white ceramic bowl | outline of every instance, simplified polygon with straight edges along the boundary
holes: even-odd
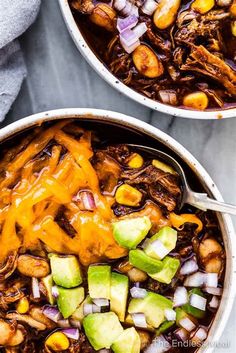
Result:
[[[90,125],[103,124],[108,127],[115,126],[120,129],[129,134],[137,134],[139,139],[144,138],[147,145],[158,145],[159,148],[168,149],[168,152],[176,156],[183,165],[191,171],[191,175],[196,177],[199,183],[209,195],[222,202],[222,197],[213,181],[207,172],[200,164],[185,148],[172,138],[160,130],[148,124],[131,117],[122,114],[109,111],[83,108],[62,109],[50,111],[41,113],[24,118],[13,123],[0,130],[0,143],[31,127],[40,125],[44,122],[60,119],[66,119],[73,118],[83,122],[86,120]],[[219,341],[225,327],[231,311],[236,291],[235,281],[236,279],[236,248],[235,235],[231,219],[228,215],[218,213],[217,216],[220,225],[226,253],[226,269],[224,287],[222,299],[214,321],[210,329],[208,337],[203,347],[198,350],[198,353],[208,353],[213,352],[214,348]],[[120,134],[121,137],[125,134]],[[235,329],[232,326],[231,330]]]
[[[163,104],[157,101],[155,101],[139,93],[125,85],[107,69],[107,68],[98,58],[90,48],[88,44],[84,38],[75,21],[68,3],[68,0],[58,0],[59,2],[64,19],[70,34],[80,52],[91,66],[95,69],[96,72],[112,86],[119,91],[135,101],[144,105],[151,109],[159,111],[163,113],[168,114],[179,117],[195,119],[216,119],[229,118],[236,117],[236,108],[229,109],[225,110],[221,110],[205,111],[206,112],[192,110],[188,109],[183,109]]]

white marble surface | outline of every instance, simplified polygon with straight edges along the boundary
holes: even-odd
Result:
[[[226,201],[236,204],[236,119],[213,121],[187,120],[164,115],[150,110],[138,104],[123,96],[108,85],[93,71],[78,52],[67,31],[60,12],[57,0],[42,0],[42,7],[37,21],[26,34],[22,36],[21,43],[28,69],[28,76],[16,101],[4,123],[4,125],[30,114],[50,109],[68,107],[90,107],[108,109],[128,114],[150,123],[166,132],[176,139],[192,152],[208,171],[218,186]],[[228,348],[219,348],[214,351],[218,353],[224,352],[231,353],[236,352],[236,338],[235,334],[236,324],[236,304],[221,340],[230,344]]]

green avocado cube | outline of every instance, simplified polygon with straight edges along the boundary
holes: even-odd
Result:
[[[182,308],[186,313],[191,315],[195,317],[196,318],[200,319],[204,317],[206,313],[205,311],[199,309],[194,307],[188,303],[184,305],[183,304]],[[191,294],[196,294],[205,298],[204,294],[202,292],[199,288],[193,288],[193,289],[189,291],[188,295],[191,296]]]
[[[53,279],[55,283],[59,286],[66,288],[71,288],[79,286],[82,282],[82,276],[79,262],[75,255],[71,255],[63,256],[55,254],[50,254],[49,256],[52,274]]]
[[[163,258],[159,256],[155,250],[154,246],[154,242],[158,240],[162,243],[166,252],[163,256],[163,257],[173,250],[176,246],[177,238],[177,231],[171,228],[172,227],[164,226],[159,232],[152,236],[148,242],[148,243],[144,250],[146,253],[148,255],[159,260]]]
[[[180,265],[180,260],[178,259],[167,256],[166,256],[162,262],[163,266],[162,270],[154,274],[152,273],[148,273],[149,276],[154,279],[162,283],[169,284],[170,284],[178,269]]]
[[[157,294],[152,292],[148,292],[144,299],[131,299],[131,300],[128,307],[128,312],[129,314],[140,313],[144,313],[146,318],[147,324],[155,328],[158,328],[161,324],[161,323],[165,321],[165,309],[172,309],[173,304],[170,300],[159,294]]]
[[[111,267],[106,265],[93,265],[89,267],[88,272],[88,284],[89,294],[92,299],[99,298],[110,299],[111,276]]]
[[[91,304],[93,303],[91,298],[88,295],[75,311],[71,316],[71,318],[75,320],[79,320],[81,323],[84,318],[85,316],[84,313],[84,304]]]
[[[83,322],[83,326],[85,331],[86,336],[92,346],[95,350],[99,350],[104,348],[109,349],[111,346],[122,333],[123,329],[118,318],[116,314],[112,312],[108,312],[106,313],[98,313],[90,314],[84,318]]]
[[[123,332],[115,341],[112,345],[111,347],[114,352],[115,353],[140,353],[141,346],[141,342],[140,337],[136,330],[132,327],[125,330]]]
[[[128,296],[129,282],[128,277],[124,275],[118,273],[112,272],[111,277],[111,282],[110,303],[110,310],[114,312],[118,315],[120,322],[124,322],[126,310]]]
[[[113,223],[113,233],[114,237],[118,244],[125,248],[131,249],[135,249],[140,242],[145,238],[149,231],[151,227],[151,222],[149,218],[150,217],[145,216],[143,217],[139,217],[130,219],[126,219]]]
[[[49,274],[49,275],[41,279],[42,282],[46,291],[46,296],[48,300],[48,301],[52,306],[55,302],[55,299],[52,294],[53,280],[52,274]]]
[[[160,336],[163,333],[170,329],[175,323],[175,321],[164,321],[160,326],[156,332],[156,336]]]
[[[58,308],[62,315],[65,319],[69,317],[74,313],[76,309],[81,303],[84,299],[84,288],[82,287],[75,288],[71,289],[67,289],[60,287],[58,287],[59,296],[57,300]]]
[[[163,265],[161,261],[150,257],[151,256],[146,255],[145,252],[139,249],[135,249],[137,250],[131,250],[129,253],[129,262],[135,267],[145,272],[150,273],[156,273],[160,271],[162,269]]]

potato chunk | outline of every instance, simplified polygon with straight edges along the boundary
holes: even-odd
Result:
[[[163,74],[164,70],[163,66],[161,62],[156,55],[150,48],[145,45],[141,45],[137,47],[133,53],[133,62],[140,74],[150,78],[154,78],[158,77]]]
[[[191,8],[194,10],[200,13],[200,14],[204,14],[211,10],[214,6],[215,4],[215,0],[196,0],[192,3]]]
[[[100,3],[94,8],[90,16],[90,20],[95,24],[101,27],[102,27],[108,31],[113,31],[115,27],[115,21],[116,13],[114,9],[110,6],[109,5]]]
[[[154,14],[154,18],[153,18],[155,26],[159,29],[165,29],[167,28],[174,23],[181,1],[179,0],[160,0],[158,4],[158,6]]]
[[[222,246],[213,238],[211,237],[212,238],[207,238],[202,240],[199,246],[199,256],[204,267],[206,271],[206,272],[213,273],[220,273],[221,270],[223,266],[223,258],[224,254]]]
[[[205,110],[208,106],[209,102],[207,95],[203,92],[196,92],[188,94],[184,97],[183,102],[184,106],[189,107],[193,109],[201,110]]]

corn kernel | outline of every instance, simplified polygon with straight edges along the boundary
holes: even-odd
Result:
[[[207,95],[203,92],[195,92],[190,94],[189,94],[184,97],[183,102],[184,106],[192,108],[198,110],[204,110],[208,107],[208,103],[209,103]]]
[[[29,302],[27,298],[28,297],[23,297],[23,298],[19,300],[17,304],[16,309],[19,314],[24,314],[28,312],[29,308]]]
[[[136,153],[135,153],[133,154],[132,154],[130,159],[128,163],[128,166],[131,168],[141,168],[143,164],[144,160],[143,162],[143,157],[140,155]]]
[[[70,345],[70,344],[69,340],[65,334],[59,331],[53,333],[47,338],[45,343],[47,347],[55,351],[59,351],[68,349]]]
[[[142,193],[133,187],[127,184],[123,184],[117,189],[115,197],[117,203],[128,206],[138,206],[142,198]]]
[[[234,37],[235,36],[236,38],[236,21],[232,21],[231,24],[231,31]]]
[[[175,170],[170,166],[166,164],[159,160],[156,160],[156,159],[152,161],[152,165],[157,168],[167,173],[174,174],[176,174]]]
[[[194,10],[200,13],[200,14],[204,14],[211,10],[214,6],[215,4],[215,0],[196,0],[192,3],[191,8]]]

